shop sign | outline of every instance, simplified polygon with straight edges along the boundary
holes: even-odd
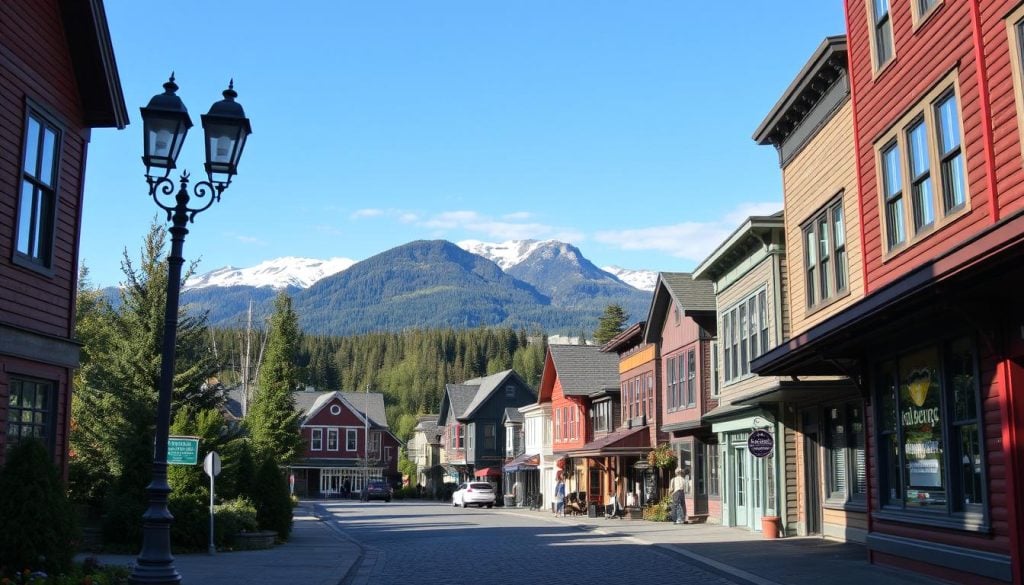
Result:
[[[754,457],[762,458],[770,456],[774,447],[774,439],[771,433],[762,429],[757,429],[750,433],[747,439],[748,450]]]

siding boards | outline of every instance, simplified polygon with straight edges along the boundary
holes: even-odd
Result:
[[[800,154],[783,171],[786,229],[787,269],[783,272],[788,277],[783,290],[787,291],[792,331],[786,337],[799,335],[814,325],[839,312],[863,297],[862,250],[859,233],[859,213],[857,205],[856,173],[854,151],[852,106],[848,100]],[[816,214],[840,192],[843,192],[843,207],[848,265],[848,295],[818,310],[809,310],[806,301],[806,273],[805,248],[801,226]]]

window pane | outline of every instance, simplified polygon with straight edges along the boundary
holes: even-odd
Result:
[[[955,94],[951,94],[936,105],[936,109],[938,116],[938,126],[940,155],[944,156],[954,150],[959,149],[961,144],[960,137],[960,126],[958,110]]]
[[[893,54],[892,45],[893,40],[892,35],[892,27],[890,18],[887,13],[883,20],[876,25],[876,39],[877,65],[880,66],[888,62]]]
[[[961,207],[965,202],[964,174],[963,165],[963,157],[960,153],[948,159],[943,160],[941,169],[943,184],[943,198],[945,209],[947,213]]]
[[[49,186],[53,186],[53,177],[55,158],[55,152],[57,136],[52,128],[44,128],[42,151],[40,159],[40,173],[38,177],[41,182]]]
[[[866,476],[865,435],[863,419],[863,410],[858,406],[848,408],[849,416],[848,420],[850,427],[848,441],[853,460],[853,474],[850,492],[851,497],[863,497],[867,495]]]
[[[982,464],[977,423],[958,427],[961,455],[961,487],[963,491],[964,504],[968,507],[983,503],[982,478]]]
[[[942,161],[941,167],[944,206],[946,212],[959,208],[965,203],[965,188],[962,151],[961,146],[958,106],[955,94],[949,94],[936,105],[936,111],[940,157]]]
[[[762,290],[758,295],[758,305],[760,318],[759,320],[762,328],[761,333],[761,353],[767,353],[769,346],[767,312],[767,304],[766,291]]]
[[[941,393],[938,370],[938,358],[936,349],[927,349],[909,355],[899,360],[900,382],[900,420],[903,436],[906,472],[904,479],[904,501],[906,506],[912,508],[929,508],[946,510],[947,504],[946,482],[944,464],[944,451],[940,411]]]
[[[907,133],[912,183],[912,196],[911,200],[913,212],[915,231],[919,231],[923,228],[932,225],[934,221],[933,189],[929,172],[930,167],[926,129],[923,120],[918,122]]]
[[[38,238],[34,230],[33,212],[36,207],[34,199],[36,192],[32,184],[28,181],[24,181],[22,185],[21,197],[19,203],[18,236],[17,251],[30,256],[35,257],[35,247],[34,243]]]
[[[828,434],[829,456],[828,498],[845,498],[847,490],[847,464],[846,460],[847,446],[847,430],[844,423],[842,410],[838,407],[828,409]]]
[[[823,217],[818,221],[817,228],[818,243],[820,259],[820,295],[821,299],[828,299],[831,295],[828,273],[829,273],[830,249],[828,223],[827,218]]]
[[[750,359],[754,359],[759,353],[758,333],[759,329],[757,318],[756,296],[750,297],[747,302],[749,319],[750,323],[749,338],[749,343],[750,349],[749,353]]]
[[[899,154],[898,147],[894,144],[883,151],[882,156],[882,167],[883,187],[886,207],[887,240],[890,248],[903,242],[905,234],[902,201],[902,180],[900,168]]]
[[[817,263],[816,254],[815,235],[813,229],[807,229],[805,233],[806,267],[806,286],[807,306],[814,306],[817,297],[816,274]]]
[[[845,230],[843,216],[843,209],[841,204],[833,208],[831,213],[832,217],[832,225],[835,243],[835,287],[837,291],[842,291],[846,289],[847,283],[847,260],[845,246]]]
[[[40,123],[36,118],[30,116],[28,119],[28,126],[26,130],[24,153],[25,157],[24,172],[34,177],[37,176],[38,169],[37,169],[41,128]]]
[[[748,334],[748,321],[745,303],[741,303],[739,307],[739,332],[741,337],[739,345],[740,347],[740,370],[740,374],[746,374],[749,368],[748,349],[746,341],[746,337]]]

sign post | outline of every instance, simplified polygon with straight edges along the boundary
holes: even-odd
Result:
[[[210,451],[204,459],[203,466],[204,471],[210,478],[210,499],[209,522],[209,554],[216,554],[214,528],[214,479],[221,471],[221,460],[219,454],[215,451]]]

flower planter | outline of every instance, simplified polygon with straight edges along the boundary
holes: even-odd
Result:
[[[762,527],[763,537],[766,539],[776,539],[779,537],[781,529],[781,518],[778,516],[762,516]]]

